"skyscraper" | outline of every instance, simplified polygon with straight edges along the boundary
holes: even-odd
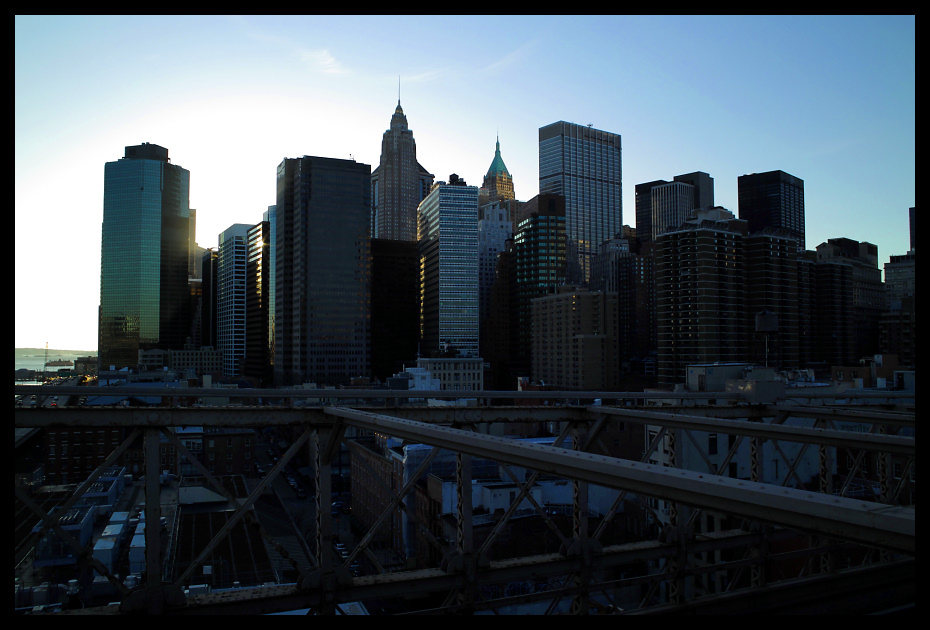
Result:
[[[637,233],[644,242],[653,242],[657,235],[669,229],[676,229],[691,216],[694,210],[702,208],[706,209],[714,206],[714,179],[706,173],[701,171],[675,176],[672,182],[660,180],[636,185],[636,207]]]
[[[747,221],[749,232],[757,232],[767,227],[784,229],[797,239],[799,249],[805,250],[804,182],[799,178],[779,170],[762,173],[755,173],[738,177],[738,192],[739,218]]]
[[[492,287],[495,281],[498,256],[506,249],[507,243],[512,237],[512,222],[506,202],[495,201],[479,208],[477,229],[478,237],[479,281],[479,321],[483,322],[488,317],[490,310],[490,298]]]
[[[540,194],[527,202],[525,217],[519,222],[518,231],[514,236],[513,263],[515,282],[511,297],[513,326],[512,331],[511,364],[519,377],[531,374],[532,318],[532,299],[556,293],[565,280],[565,201],[563,196],[551,194]]]
[[[478,239],[477,228],[478,206],[478,187],[468,185],[453,174],[448,182],[437,182],[420,205],[418,234],[419,238],[421,315],[420,354],[430,356],[454,347],[461,356],[478,357],[479,324],[478,317]]]
[[[347,383],[351,378],[370,375],[370,250],[369,227],[371,166],[350,160],[305,156],[281,161],[277,170],[275,301],[274,381],[277,386],[312,382],[335,385]]]
[[[417,241],[417,206],[428,193],[434,178],[416,159],[416,145],[399,100],[388,129],[383,133],[380,164],[371,174],[372,238],[412,241]]]
[[[685,371],[688,364],[742,361],[746,360],[747,321],[745,291],[744,244],[746,224],[721,207],[698,212],[696,217],[676,229],[663,232],[655,240],[655,262],[658,357],[658,378],[660,386],[685,382]]]
[[[163,350],[182,349],[192,330],[190,290],[188,286],[191,224],[189,202],[190,172],[169,162],[167,149],[154,144],[144,143],[136,146],[126,146],[123,159],[105,164],[98,344],[98,362],[104,368],[133,366],[137,364],[139,350],[159,349]]]
[[[694,186],[686,182],[674,181],[653,187],[651,191],[652,217],[652,240],[655,241],[657,237],[666,231],[676,229],[688,219],[694,208]]]
[[[566,220],[567,282],[572,283],[587,283],[590,277],[591,258],[601,243],[621,231],[622,224],[621,175],[621,135],[562,121],[539,128],[539,194],[558,194],[565,197]]]
[[[272,208],[263,214],[263,221],[249,228],[247,233],[246,278],[245,288],[246,300],[246,318],[245,357],[239,374],[251,381],[253,385],[260,387],[269,387],[272,383],[273,375],[271,367],[273,328],[272,322],[273,262]]]
[[[657,180],[635,185],[635,216],[637,235],[644,243],[653,242],[652,231],[652,189],[659,185],[669,183],[664,180]]]
[[[244,224],[233,224],[221,233],[218,238],[217,329],[218,347],[223,353],[223,376],[229,378],[240,376],[241,363],[245,356],[246,326],[246,264],[248,231],[251,226]]]
[[[618,380],[617,332],[618,326],[618,298],[616,293],[599,291],[593,292],[565,284],[557,293],[532,300],[532,376],[534,381],[541,381],[560,390],[616,391]]]
[[[374,378],[384,380],[402,371],[405,362],[409,364],[416,358],[419,338],[419,273],[420,269],[417,242],[385,239],[371,239],[371,342],[372,370]]]
[[[698,171],[696,172],[674,176],[674,181],[683,182],[690,184],[694,187],[693,204],[693,209],[705,209],[714,207],[714,179],[707,173]]]
[[[487,201],[490,203],[515,199],[514,187],[512,177],[502,159],[500,149],[499,137],[496,143],[495,155],[483,181],[482,189],[487,195]]]

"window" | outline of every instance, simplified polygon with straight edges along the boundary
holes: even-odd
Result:
[[[717,434],[709,434],[708,439],[708,455],[716,455],[718,451],[717,442]]]

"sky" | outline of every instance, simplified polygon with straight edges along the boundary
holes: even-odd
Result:
[[[520,201],[538,194],[538,128],[564,119],[622,136],[622,223],[635,227],[635,184],[699,170],[714,177],[715,203],[738,215],[737,177],[779,169],[805,180],[806,248],[840,237],[877,244],[880,265],[910,249],[908,209],[915,205],[915,16],[413,16],[133,16],[15,16],[15,347],[96,350],[104,164],[124,157],[124,147],[148,142],[168,148],[170,161],[190,171],[190,207],[197,210],[197,243],[216,248],[219,233],[235,223],[255,224],[275,201],[276,166],[284,159],[310,155],[348,159],[378,167],[382,138],[399,99],[416,143],[418,161],[440,181],[454,174],[479,187],[493,159],[497,139]]]

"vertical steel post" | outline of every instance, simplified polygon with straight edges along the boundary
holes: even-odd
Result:
[[[587,585],[590,579],[590,552],[587,545],[588,525],[588,483],[574,479],[572,480],[573,502],[573,542],[583,558],[583,568],[581,573],[573,576],[572,581],[581,589],[572,599],[570,610],[571,614],[588,614],[589,604]],[[585,432],[583,428],[576,425],[572,430],[573,451],[582,451],[585,443]]]
[[[463,577],[463,585],[458,595],[458,603],[467,606],[475,600],[476,574],[476,563],[473,552],[472,503],[472,459],[470,455],[459,452],[456,456],[457,518],[457,550],[462,561]]]
[[[147,427],[144,432],[145,501],[145,558],[146,562],[145,571],[146,576],[145,587],[148,614],[160,614],[163,610],[160,537],[160,516],[161,518],[159,472],[159,429],[155,427]]]
[[[679,530],[681,525],[677,501],[669,501],[669,526],[679,544],[679,552],[668,559],[668,595],[669,603],[676,604],[681,603],[684,592],[684,581],[681,576],[683,560],[685,553],[685,543]],[[673,428],[667,431],[668,443],[668,455],[670,467],[677,468],[677,443],[681,429]]]
[[[335,586],[336,582],[334,572],[332,537],[333,521],[331,511],[331,465],[324,452],[328,441],[330,430],[320,427],[315,431],[310,445],[314,467],[316,494],[315,500],[316,514],[315,551],[318,558],[320,569],[322,596],[319,614],[330,615],[335,614]]]

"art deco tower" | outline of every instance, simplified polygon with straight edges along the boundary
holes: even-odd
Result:
[[[514,189],[512,177],[502,159],[500,149],[499,137],[496,143],[496,149],[494,158],[484,179],[482,187],[486,192],[488,196],[488,202],[490,203],[515,199]]]
[[[416,158],[416,147],[412,132],[408,127],[407,120],[399,101],[390,122],[390,128],[383,134],[380,164],[371,174],[372,237],[391,240],[417,241],[417,206],[426,197],[435,178],[419,164]]]

